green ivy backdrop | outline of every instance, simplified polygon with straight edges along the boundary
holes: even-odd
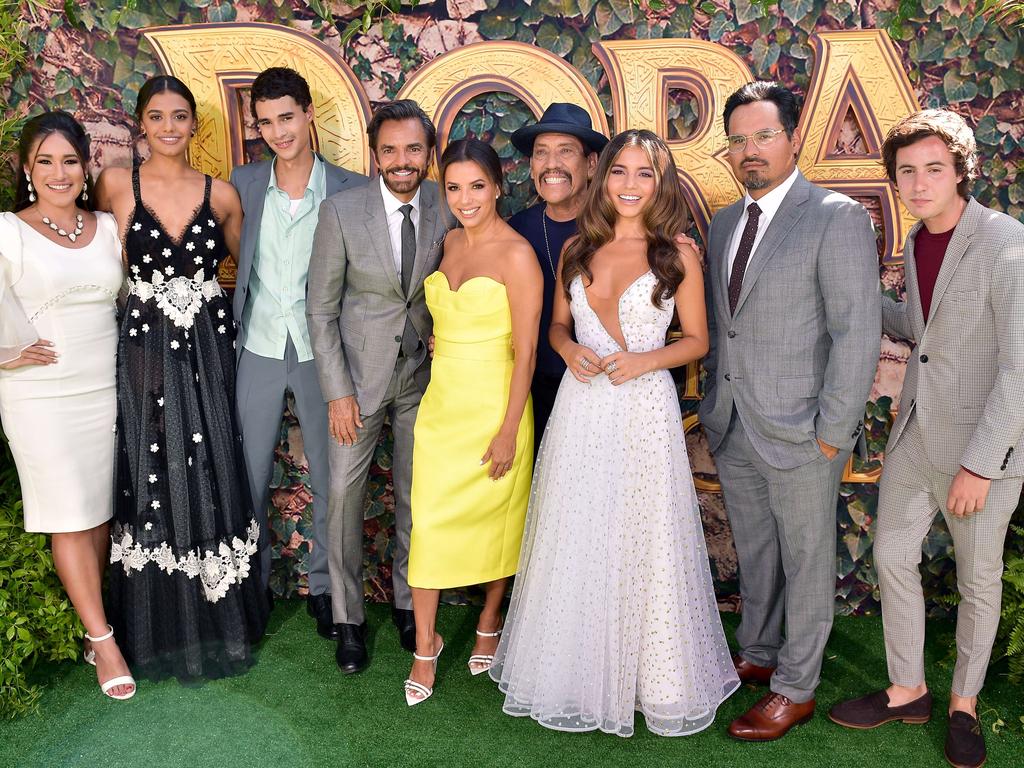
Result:
[[[988,0],[985,6],[961,0],[710,0],[531,0],[436,0],[401,6],[394,0],[371,0],[372,9],[329,0],[249,2],[206,0],[130,0],[117,4],[0,0],[0,94],[8,106],[0,123],[0,208],[9,208],[11,192],[11,148],[19,119],[48,107],[73,111],[90,131],[96,164],[128,163],[133,147],[132,113],[139,87],[159,69],[151,49],[140,41],[140,28],[165,24],[237,21],[275,22],[301,29],[342,52],[375,103],[393,97],[416,68],[449,49],[482,39],[511,39],[535,44],[561,56],[587,77],[611,115],[607,80],[589,45],[600,39],[695,37],[725,44],[743,58],[757,77],[777,79],[803,93],[808,86],[812,52],[807,36],[816,30],[886,28],[895,41],[921,105],[955,108],[975,129],[984,163],[973,193],[984,204],[1024,220],[1024,47],[1021,37],[1019,4]],[[309,496],[303,457],[289,452],[294,419],[286,413],[274,482],[272,522],[276,550],[273,588],[280,595],[303,594],[309,547]],[[843,612],[877,611],[879,594],[870,556],[878,488],[860,484],[843,486],[837,512],[838,607]],[[473,135],[491,141],[503,160],[508,180],[507,214],[528,204],[532,196],[526,165],[508,141],[508,133],[533,118],[523,103],[506,94],[484,94],[465,106],[451,136]],[[374,599],[388,599],[393,499],[390,486],[390,437],[383,435],[374,460],[367,502],[367,595]],[[735,557],[719,496],[700,494],[720,599],[728,603],[735,592]],[[5,622],[5,587],[18,564],[6,552],[43,552],[42,538],[17,533],[16,485],[8,466],[2,477],[8,498],[0,524],[0,622]],[[950,537],[939,519],[925,542],[926,591],[933,614],[948,611],[954,584]],[[1009,541],[1005,637],[1016,627],[1013,649],[1024,652],[1024,545],[1018,528]],[[867,404],[869,447],[877,458],[889,429],[889,395]],[[697,118],[687,99],[670,101],[669,135],[685,137]],[[907,351],[894,342],[881,364],[899,370]],[[885,288],[898,296],[902,291],[902,273],[892,269],[882,275]],[[700,440],[692,444],[696,471],[714,471],[702,465]],[[71,653],[61,640],[39,654]]]

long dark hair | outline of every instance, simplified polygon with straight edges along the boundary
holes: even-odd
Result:
[[[158,75],[148,79],[140,89],[136,101],[135,114],[136,118],[140,123],[150,100],[157,94],[165,92],[172,92],[184,98],[190,107],[194,118],[197,110],[195,99],[191,91],[183,81],[171,75]]]
[[[26,172],[31,173],[38,147],[48,136],[58,132],[71,144],[82,165],[85,176],[86,190],[96,190],[89,170],[90,152],[90,138],[80,123],[70,113],[60,110],[43,112],[28,120],[23,127],[19,141],[17,179],[14,210],[19,211],[31,206]],[[78,206],[92,212],[95,208],[95,195],[89,195],[87,200],[82,200],[80,195],[77,201]]]
[[[642,212],[647,236],[647,261],[657,280],[651,299],[656,307],[673,295],[684,277],[674,236],[687,230],[689,214],[678,178],[676,166],[667,145],[653,132],[646,130],[627,130],[614,137],[601,153],[596,170],[578,217],[578,236],[569,243],[562,257],[562,281],[568,299],[571,280],[578,275],[589,281],[593,279],[590,266],[594,253],[613,239],[617,214],[606,188],[608,175],[622,150],[628,147],[637,147],[645,152],[654,170],[656,184],[654,196]]]
[[[450,165],[460,162],[473,162],[482,169],[492,183],[498,188],[499,192],[503,195],[504,178],[500,158],[491,145],[474,138],[467,138],[454,141],[448,144],[441,158],[439,175],[443,186],[446,170]]]

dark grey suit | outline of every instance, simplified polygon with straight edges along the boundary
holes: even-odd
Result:
[[[349,447],[329,439],[331,477],[328,519],[329,556],[335,622],[360,624],[364,621],[362,529],[368,468],[386,416],[395,435],[392,470],[395,499],[396,542],[392,574],[396,608],[411,609],[411,594],[406,577],[411,526],[410,499],[413,429],[419,402],[430,375],[426,343],[433,325],[425,300],[423,281],[438,266],[450,215],[440,199],[437,183],[428,181],[421,184],[416,256],[408,296],[403,290],[391,243],[379,178],[364,186],[327,198],[321,208],[310,269],[307,315],[321,387],[326,401],[356,395],[363,427],[357,430],[357,442]],[[400,355],[407,317],[421,342],[414,354]]]
[[[735,311],[729,309],[727,263],[730,244],[743,212],[743,199],[717,213],[708,235],[708,294],[711,349],[706,360],[707,390],[699,415],[714,454],[738,554],[743,615],[736,637],[743,657],[759,666],[777,667],[770,688],[798,703],[814,698],[823,652],[832,625],[835,581],[835,514],[842,468],[861,430],[864,407],[878,362],[880,335],[878,266],[874,234],[867,212],[852,199],[811,184],[799,174],[750,258]],[[838,456],[828,462],[817,445],[816,438],[840,449]]]
[[[988,209],[970,198],[945,252],[933,292],[928,319],[923,316],[914,244],[920,222],[909,232],[905,246],[906,302],[883,298],[883,324],[887,333],[915,342],[903,384],[900,412],[889,437],[880,489],[874,556],[879,579],[890,682],[911,687],[924,683],[925,610],[919,567],[923,542],[938,511],[944,515],[954,543],[958,590],[962,598],[958,610],[953,692],[970,698],[982,689],[1000,616],[1004,542],[1008,525],[1019,499],[1024,475],[1024,285],[1024,225],[1004,214]],[[963,518],[950,515],[945,507],[949,489],[961,466],[992,481],[983,510]]]
[[[312,495],[313,540],[309,560],[308,584],[311,595],[319,595],[330,591],[327,550],[327,491],[329,486],[327,418],[325,401],[321,393],[314,361],[299,362],[291,338],[287,341],[284,359],[275,359],[254,354],[244,349],[247,332],[245,307],[249,294],[249,283],[258,248],[266,195],[271,176],[272,160],[235,167],[230,180],[240,194],[244,214],[237,279],[233,302],[233,312],[237,325],[236,353],[238,364],[236,379],[236,409],[254,508],[261,521],[261,575],[265,586],[270,577],[271,552],[266,514],[274,461],[274,451],[280,440],[281,420],[286,394],[290,391],[295,399],[295,412],[302,430],[302,445],[309,467]],[[366,184],[366,178],[324,161],[326,194],[330,196],[344,189]]]

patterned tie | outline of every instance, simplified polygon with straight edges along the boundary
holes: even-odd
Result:
[[[399,209],[403,216],[401,228],[401,283],[403,291],[408,298],[409,288],[411,282],[416,251],[416,239],[415,228],[411,216],[412,204],[404,204]]]
[[[729,297],[730,313],[734,313],[741,293],[743,278],[757,233],[759,218],[761,210],[755,201],[747,207],[748,218],[742,233],[741,238],[730,276],[728,293]]]
[[[403,216],[401,228],[401,283],[403,291],[408,302],[416,251],[416,239],[415,228],[411,218],[412,204],[404,204],[399,209]],[[419,338],[408,312],[402,337],[401,350],[404,356],[411,357],[418,351],[420,344]]]

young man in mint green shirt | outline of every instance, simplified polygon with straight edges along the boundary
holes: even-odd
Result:
[[[251,87],[251,110],[259,131],[275,158],[234,168],[230,179],[241,197],[244,215],[233,309],[237,327],[236,409],[255,515],[261,520],[260,567],[264,585],[270,585],[271,551],[267,514],[269,491],[287,393],[292,393],[312,489],[312,526],[308,568],[308,608],[322,636],[333,639],[337,634],[332,615],[328,567],[326,518],[329,484],[327,412],[314,363],[305,315],[306,285],[313,237],[322,200],[342,190],[366,183],[366,178],[331,164],[311,148],[314,109],[308,84],[296,71],[277,66],[261,72]]]

